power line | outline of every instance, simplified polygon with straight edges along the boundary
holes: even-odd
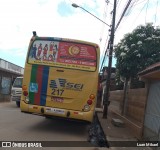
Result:
[[[133,26],[134,24],[140,15],[143,10],[146,6],[147,2],[143,5],[143,6],[139,13],[134,20],[132,24]]]
[[[100,66],[100,71],[102,71],[103,64],[105,63],[106,53],[107,55],[106,49],[108,42],[107,44],[109,37],[109,33],[108,31],[107,39],[105,41],[104,49],[102,55],[101,55],[103,60],[100,62],[101,66],[100,64],[101,68]],[[110,1],[104,1],[106,2],[106,6],[105,4],[106,8],[107,11],[110,3],[108,2]],[[104,29],[104,28],[103,27],[103,29]],[[102,39],[101,38],[101,40],[102,40]]]
[[[107,37],[107,38],[105,42],[104,49],[102,55],[102,56],[106,56],[105,55],[106,46],[108,41],[109,35],[109,31]],[[103,65],[102,63],[101,65]],[[103,61],[102,60],[102,62],[103,62]]]
[[[134,7],[147,0],[141,0],[143,1],[137,0],[133,0],[135,1],[132,1],[125,14],[128,15],[122,20],[125,21],[129,15],[129,13],[130,15]],[[138,2],[139,2],[139,3],[138,4]]]
[[[157,12],[158,4],[158,0],[157,0],[156,7],[155,19],[155,23],[156,25],[157,17]]]
[[[120,23],[126,12],[132,0],[128,0],[128,1],[125,7],[119,20],[115,28],[115,32],[118,27]]]
[[[129,5],[131,6],[129,6],[127,11],[126,12],[127,17],[131,12],[131,11],[135,5],[139,0],[136,0],[132,2],[133,3]]]
[[[142,3],[147,0],[141,0],[143,1],[137,0],[135,0],[131,2],[130,6],[129,6],[127,11],[126,12],[127,15],[129,15],[135,6],[140,4],[141,3]],[[138,4],[138,2],[139,2],[139,3]]]
[[[128,1],[125,7],[119,20],[114,30],[114,32],[115,32],[119,25],[121,21],[125,14],[125,13],[127,10],[132,0],[128,0]],[[107,53],[108,48],[109,50],[110,45],[109,41],[110,43],[110,39],[108,42],[108,43],[105,53],[101,66],[100,71],[101,71],[105,60]],[[117,5],[116,4],[116,6],[117,6]]]
[[[102,71],[102,69],[106,56],[107,52],[109,48],[109,41],[108,39],[108,44],[103,58],[101,66],[100,71]]]
[[[142,1],[134,5],[135,6],[140,4],[144,2],[145,1],[147,0],[142,0]],[[137,0],[139,1],[141,0]]]
[[[118,10],[122,1],[123,0],[118,0],[117,4],[117,8],[116,9]]]
[[[105,5],[103,13],[103,20],[106,20],[107,16],[107,12],[108,8],[107,8],[109,1],[106,2],[105,0]],[[102,26],[100,33],[100,43],[102,41],[104,30],[105,27],[103,23]]]
[[[132,0],[128,0],[128,2],[126,3],[126,6],[125,6],[121,16],[115,28],[115,32],[122,20],[127,10],[130,9],[131,10],[136,2],[138,2],[139,0],[133,2],[132,5],[131,5]],[[105,58],[107,54],[107,50],[109,49],[109,42],[108,42],[108,45],[105,52],[105,54],[103,59],[103,61],[102,60],[101,69],[100,70],[102,70],[102,68],[105,60]],[[131,5],[131,6],[130,5]]]
[[[148,8],[149,0],[147,2],[146,10],[145,19],[145,23],[146,25],[146,20],[147,12]]]

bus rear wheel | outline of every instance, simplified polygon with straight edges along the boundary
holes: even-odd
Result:
[[[20,107],[20,103],[21,102],[17,101],[16,102],[17,107]]]

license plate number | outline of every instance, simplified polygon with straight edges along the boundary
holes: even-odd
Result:
[[[59,102],[62,103],[63,102],[63,98],[55,97],[53,97],[52,95],[51,100],[55,102]]]
[[[56,114],[60,114],[64,115],[65,113],[66,112],[62,109],[52,108],[46,108],[46,112]]]

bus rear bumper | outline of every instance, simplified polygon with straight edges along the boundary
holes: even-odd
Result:
[[[37,115],[45,116],[49,118],[54,117],[60,117],[68,119],[76,120],[80,120],[90,122],[94,121],[93,120],[94,111],[91,110],[87,112],[82,111],[70,110],[65,109],[55,108],[50,107],[42,106],[27,104],[23,101],[21,101],[21,111],[27,113],[29,113]]]

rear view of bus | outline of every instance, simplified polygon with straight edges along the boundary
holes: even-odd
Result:
[[[23,82],[22,88],[21,105],[21,111],[44,116],[48,117],[52,117],[52,116],[72,119],[81,120],[85,121],[92,122],[93,117],[96,104],[97,91],[98,77],[99,53],[100,53],[98,45],[93,43],[70,39],[59,38],[49,37],[38,37],[35,32],[34,35],[31,39],[28,50],[25,66]]]

